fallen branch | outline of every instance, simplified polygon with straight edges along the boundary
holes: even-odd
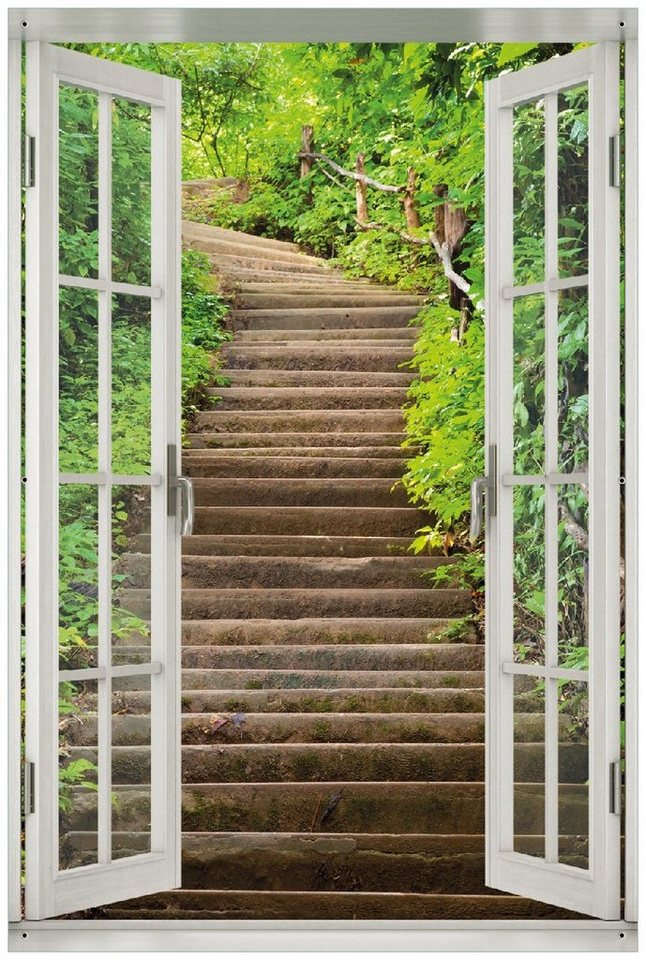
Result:
[[[392,193],[400,193],[405,191],[406,187],[383,184],[363,174],[361,174],[345,169],[325,155],[313,152],[301,152],[297,155],[302,159],[307,159],[320,160],[328,165],[339,174],[379,190]]]

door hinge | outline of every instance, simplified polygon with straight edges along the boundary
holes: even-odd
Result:
[[[609,812],[620,816],[622,803],[622,782],[623,784],[621,765],[621,761],[610,762],[609,781]]]
[[[24,817],[35,812],[35,766],[33,762],[29,761],[23,761],[22,770],[23,792],[23,811]]]
[[[609,138],[609,185],[612,187],[620,187],[620,175],[621,177],[620,164],[621,157],[620,150],[620,139],[619,135],[614,135]]]
[[[35,186],[35,137],[27,135],[24,137],[23,156],[22,181],[23,188],[27,188]]]

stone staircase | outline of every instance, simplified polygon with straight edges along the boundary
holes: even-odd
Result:
[[[400,366],[411,356],[420,299],[363,280],[347,282],[324,261],[304,254],[294,245],[185,222],[184,243],[205,252],[234,296],[233,341],[223,349],[229,386],[211,389],[214,404],[198,413],[183,454],[184,471],[194,479],[197,505],[195,534],[183,544],[183,889],[93,912],[95,916],[164,919],[488,919],[569,916],[550,907],[497,893],[484,887],[484,741],[483,647],[463,619],[472,609],[468,590],[434,587],[422,574],[452,561],[441,556],[418,558],[406,552],[412,537],[429,516],[410,506],[397,482],[404,466],[402,406],[412,375]],[[147,739],[148,696],[137,689],[123,692],[127,712],[116,718],[115,778],[123,768],[117,847],[132,853],[147,824],[147,809],[136,784],[128,779],[129,753]],[[528,712],[520,723],[519,776],[528,783],[524,826],[529,851],[541,799],[531,784],[542,755],[540,718]],[[131,584],[137,581],[137,554],[128,557]],[[92,740],[91,724],[84,725],[85,745]]]

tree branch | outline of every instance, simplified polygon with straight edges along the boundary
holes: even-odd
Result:
[[[361,174],[345,169],[323,154],[311,152],[299,152],[298,157],[308,159],[319,160],[327,164],[340,175],[360,182],[379,190],[391,193],[402,193],[407,187],[383,184],[365,175]]]
[[[468,295],[471,287],[468,281],[453,269],[447,242],[440,243],[434,231],[429,232],[428,238],[421,237],[410,234],[404,230],[388,225],[375,222],[362,223],[357,220],[357,226],[364,231],[382,229],[396,234],[408,243],[421,246],[433,246],[443,267],[444,275],[451,281],[464,293]],[[482,309],[482,301],[475,304],[477,309]]]

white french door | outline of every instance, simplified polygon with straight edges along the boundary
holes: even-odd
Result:
[[[176,477],[169,474],[170,452],[179,448],[179,289],[180,86],[175,80],[46,44],[26,44],[26,585],[25,748],[26,918],[39,919],[174,887],[180,880],[179,534]]]
[[[620,918],[620,610],[619,45],[605,42],[489,81],[486,94],[487,196],[486,218],[487,438],[489,474],[481,485],[487,492],[486,593],[487,773],[486,814],[488,886],[605,919]]]

